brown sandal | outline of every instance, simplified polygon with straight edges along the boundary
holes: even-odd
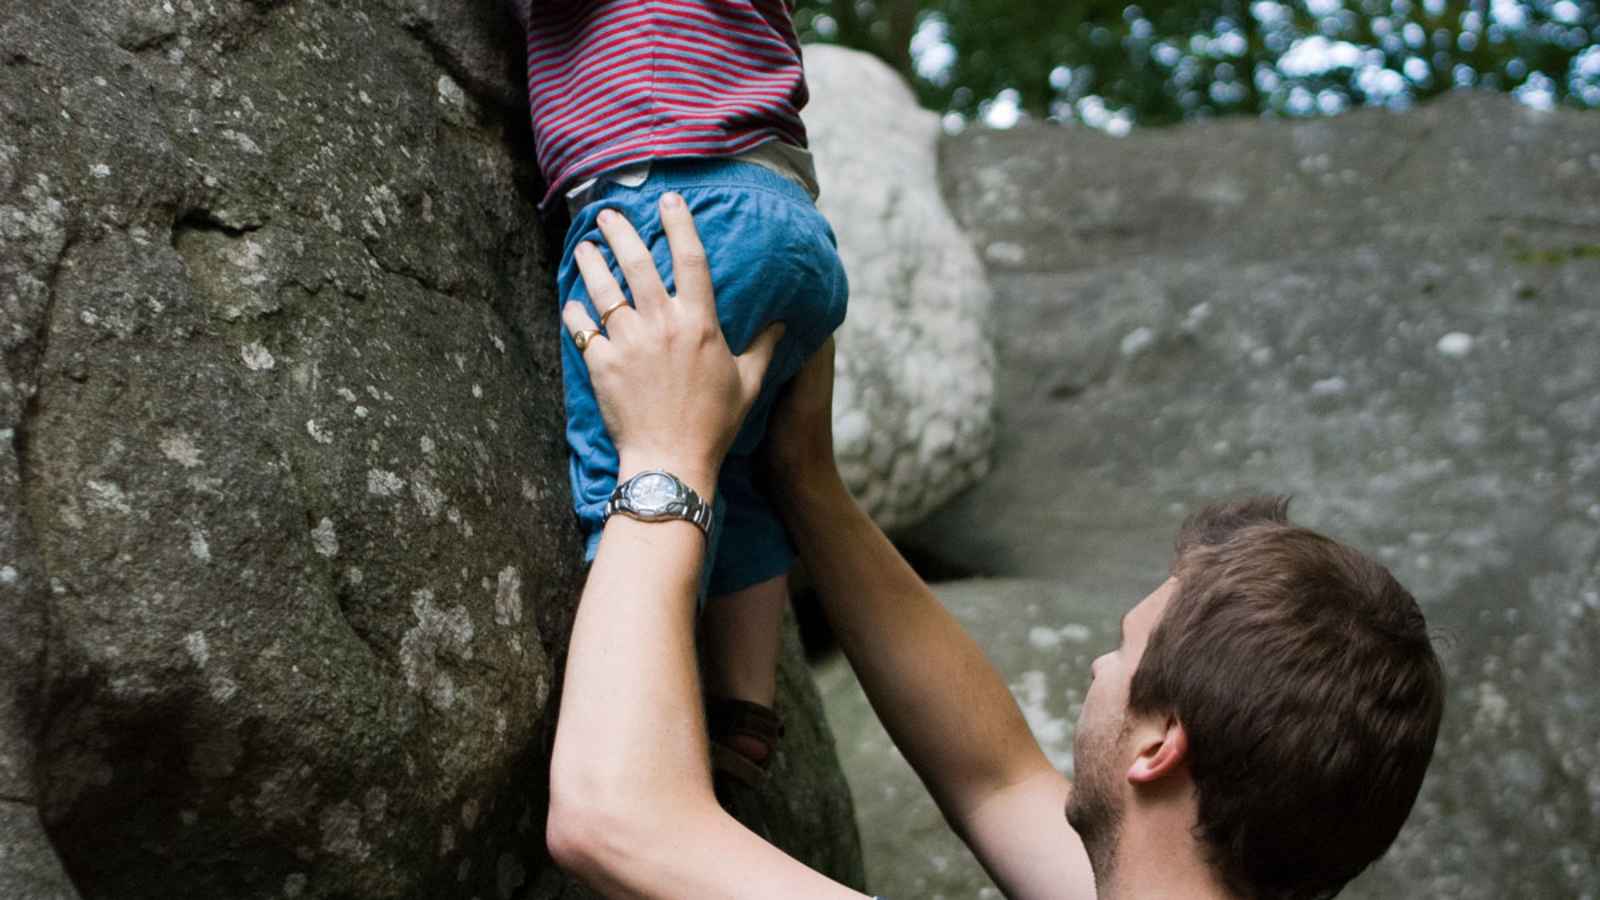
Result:
[[[706,700],[708,728],[714,772],[728,775],[750,788],[758,788],[766,782],[777,745],[784,731],[781,720],[772,708],[751,702],[732,698],[708,696]],[[747,751],[752,745],[762,749],[759,759]]]

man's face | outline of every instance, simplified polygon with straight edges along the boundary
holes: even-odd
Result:
[[[1091,681],[1082,706],[1074,740],[1074,785],[1066,810],[1067,819],[1084,843],[1099,881],[1107,878],[1115,856],[1116,843],[1125,805],[1126,780],[1121,777],[1131,763],[1124,740],[1127,703],[1132,676],[1137,669],[1149,636],[1161,619],[1178,583],[1170,578],[1122,617],[1119,646],[1097,658],[1091,666]]]

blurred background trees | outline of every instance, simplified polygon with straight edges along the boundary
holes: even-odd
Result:
[[[951,127],[976,117],[1002,127],[1026,116],[1079,122],[1120,134],[1136,124],[1165,124],[1185,119],[1227,114],[1282,116],[1327,115],[1358,105],[1401,107],[1460,86],[1507,90],[1532,107],[1600,107],[1600,0],[1150,0],[1132,5],[1118,0],[799,0],[796,16],[804,40],[838,43],[874,53],[908,76],[926,106],[944,112]]]

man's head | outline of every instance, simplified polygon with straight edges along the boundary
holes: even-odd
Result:
[[[1087,845],[1099,879],[1108,878],[1124,819],[1171,798],[1175,784],[1192,793],[1192,833],[1217,879],[1237,896],[1270,900],[1330,897],[1389,847],[1413,805],[1433,750],[1442,712],[1443,676],[1415,599],[1381,566],[1345,545],[1287,522],[1287,500],[1271,498],[1207,508],[1189,519],[1180,532],[1171,578],[1124,617],[1122,646],[1098,659],[1075,741],[1077,782],[1067,816]]]

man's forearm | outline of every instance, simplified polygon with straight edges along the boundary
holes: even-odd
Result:
[[[612,790],[642,803],[682,804],[685,794],[710,793],[693,642],[694,597],[704,539],[689,522],[644,523],[618,516],[608,523],[579,605],[567,661],[553,764],[558,785],[580,786],[584,805],[608,803]]]
[[[994,791],[1051,769],[998,671],[850,495],[835,474],[795,480],[780,505],[803,560],[818,589],[825,612],[872,705],[902,753],[915,768],[948,816],[959,822]]]
[[[736,823],[717,806],[712,791],[693,640],[695,598],[705,538],[688,522],[643,523],[619,516],[608,523],[578,610],[566,670],[552,769],[549,842],[556,859],[607,897],[652,900],[733,900],[755,896],[778,900],[863,899],[860,895],[799,864]],[[709,497],[715,477],[687,478],[703,496]]]
[[[609,897],[651,900],[703,900],[861,898],[768,845],[721,810],[713,795],[700,703],[693,635],[696,594],[707,542],[694,522],[642,521],[618,514],[607,521],[574,621],[552,760],[547,842],[554,860]],[[757,393],[782,333],[782,324],[768,327],[740,357],[732,356],[717,324],[709,268],[685,202],[670,191],[660,200],[660,218],[668,239],[679,294],[669,297],[648,248],[624,218],[608,209],[597,222],[632,290],[631,306],[595,246],[583,241],[572,251],[591,298],[602,308],[620,310],[604,332],[579,302],[563,307],[563,322],[584,357],[608,431],[617,446],[619,480],[653,468],[671,472],[709,503],[724,456]]]

